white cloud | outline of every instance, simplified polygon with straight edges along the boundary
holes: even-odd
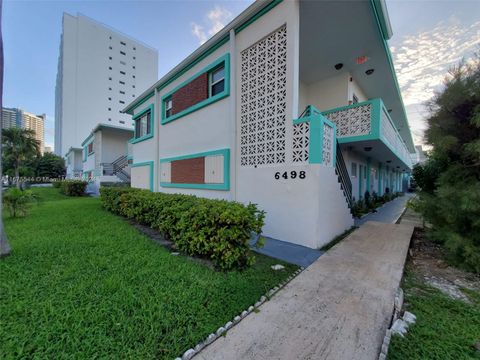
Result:
[[[232,19],[233,15],[229,10],[223,7],[217,5],[207,13],[203,22],[203,26],[195,22],[191,23],[191,30],[193,35],[198,39],[200,44],[202,44],[219,31]]]
[[[436,91],[441,89],[449,69],[463,59],[468,59],[476,51],[480,50],[480,21],[467,26],[462,25],[457,19],[452,18],[447,22],[441,22],[431,30],[412,35],[406,36],[398,43],[391,47],[398,78],[415,143],[423,143],[423,133],[426,127],[425,119],[428,115],[424,104],[433,97]]]

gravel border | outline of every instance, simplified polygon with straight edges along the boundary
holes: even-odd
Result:
[[[217,329],[216,332],[212,333],[203,341],[202,341],[193,347],[184,352],[181,356],[176,358],[175,360],[190,360],[197,354],[220,337],[225,335],[225,333],[239,323],[250,314],[260,307],[264,303],[269,300],[274,295],[302,272],[306,268],[300,267],[297,271],[292,274],[285,280],[278,285],[268,291],[263,295],[260,298],[256,303],[250,306],[225,324]]]

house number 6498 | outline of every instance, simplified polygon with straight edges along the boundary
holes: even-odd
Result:
[[[294,179],[298,177],[300,179],[305,179],[306,177],[306,172],[304,171],[298,171],[300,172],[294,171],[292,171],[288,172],[286,171],[282,173],[280,172],[276,172],[275,175],[275,179],[279,180],[280,179]]]

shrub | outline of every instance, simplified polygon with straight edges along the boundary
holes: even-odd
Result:
[[[30,203],[36,201],[36,197],[31,190],[21,190],[17,188],[11,188],[6,191],[3,197],[4,205],[9,210],[11,217],[24,216],[27,214],[28,207]]]
[[[179,250],[188,254],[204,257],[211,259],[218,268],[225,270],[250,266],[255,261],[248,244],[253,232],[260,234],[264,223],[265,212],[259,210],[255,204],[244,205],[240,203],[221,200],[204,199],[189,195],[155,193],[145,190],[127,188],[103,187],[100,190],[102,204],[104,208],[116,214],[121,215],[153,228],[161,232],[170,240],[175,243]]]
[[[62,181],[56,180],[58,181],[53,181],[52,184],[53,187],[56,188],[60,188]]]
[[[83,196],[85,193],[86,187],[88,183],[86,181],[76,180],[65,180],[60,182],[60,192],[68,196]]]

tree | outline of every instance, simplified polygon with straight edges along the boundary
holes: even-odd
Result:
[[[58,178],[65,176],[65,162],[63,158],[52,153],[45,153],[44,155],[36,158],[32,160],[32,161],[28,166],[34,174],[35,177]]]
[[[449,253],[451,259],[469,269],[480,274],[480,58],[476,57],[470,64],[462,63],[450,71],[450,75],[445,83],[444,90],[436,95],[429,105],[431,115],[427,120],[426,141],[433,146],[432,153],[425,165],[416,169],[414,175],[417,182],[422,189],[420,196],[420,207],[425,219],[433,225],[429,233],[432,239],[443,244]]]
[[[39,141],[35,139],[35,132],[29,129],[11,128],[9,129],[4,129],[2,135],[3,155],[6,161],[11,161],[14,169],[14,173],[18,188],[20,188],[20,168],[29,160],[39,155]]]

